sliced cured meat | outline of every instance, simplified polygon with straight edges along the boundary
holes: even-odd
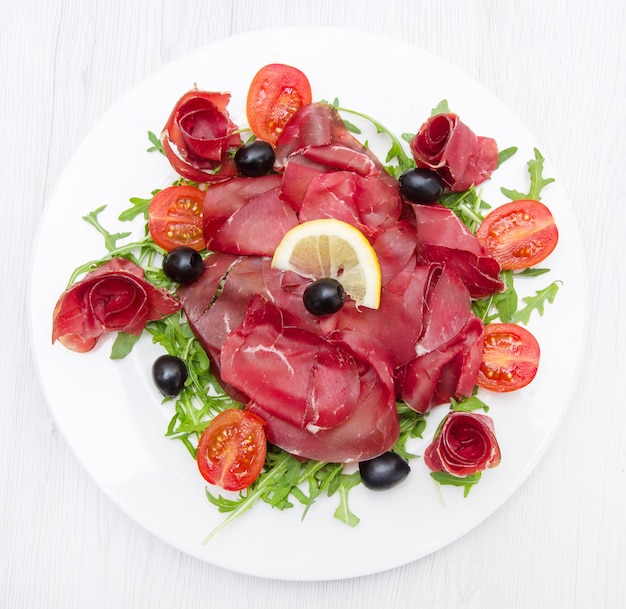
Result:
[[[405,364],[416,357],[416,344],[424,331],[423,322],[427,291],[433,269],[426,265],[412,269],[409,280],[403,292],[396,292],[383,288],[381,292],[380,308],[376,310],[364,308],[358,311],[352,302],[345,304],[341,311],[320,321],[321,326],[326,333],[334,330],[349,329],[369,338],[386,351],[394,368]]]
[[[293,425],[313,433],[336,426],[354,413],[360,393],[360,384],[357,363],[351,353],[319,335],[285,323],[283,311],[260,296],[251,299],[242,324],[228,336],[222,347],[220,358],[222,379],[245,394],[267,412]]]
[[[479,413],[453,412],[447,415],[436,437],[426,450],[424,456],[425,463],[433,471],[443,471],[456,476],[467,476],[497,466],[501,459],[501,452],[495,434],[493,420],[486,415]]]
[[[439,262],[454,270],[466,286],[474,299],[502,291],[504,285],[499,276],[500,266],[494,258],[487,254],[476,238],[450,209],[441,205],[413,205],[415,216],[418,243],[417,247],[418,259],[424,263]]]
[[[148,321],[157,320],[180,309],[180,303],[166,291],[158,289],[144,278],[144,270],[133,262],[123,258],[115,258],[86,274],[84,278],[63,292],[56,304],[53,314],[53,324],[52,343],[58,340],[66,347],[77,352],[87,352],[94,348],[100,336],[108,332],[123,332],[139,336]]]
[[[497,165],[498,151],[496,142],[491,138],[478,136],[453,113],[442,113],[429,118],[420,128],[410,143],[412,153],[418,167],[431,169],[437,172],[449,190],[456,192],[463,191],[488,179]]]
[[[412,262],[414,267],[417,238],[414,226],[404,221],[398,221],[391,227],[379,233],[371,244],[377,255],[381,271],[382,285],[394,290],[404,291],[406,283],[401,280],[399,286],[394,281],[406,268],[408,264]]]
[[[303,222],[320,218],[333,218],[345,221],[355,226],[370,237],[378,233],[381,229],[394,226],[400,215],[402,202],[396,186],[392,187],[378,177],[365,178],[349,171],[337,171],[326,173],[320,173],[310,183],[301,202],[299,210],[299,221]]]
[[[236,175],[237,171],[234,161],[229,153],[229,148],[240,146],[242,142],[240,136],[236,132],[237,127],[230,119],[227,109],[231,94],[193,90],[183,95],[176,103],[161,133],[161,142],[165,153],[173,168],[181,175],[191,180],[202,182],[222,181]]]
[[[241,255],[271,256],[285,233],[296,225],[298,221],[295,211],[280,198],[280,176],[275,175],[253,178],[234,178],[227,182],[212,185],[206,192],[203,210],[203,230],[208,250]]]
[[[276,144],[276,160],[275,167],[279,170],[284,170],[288,163],[298,157],[298,162],[326,171],[333,170],[350,171],[362,176],[380,176],[391,185],[395,184],[395,180],[386,170],[378,158],[349,132],[336,109],[323,101],[301,107],[286,125]]]
[[[257,257],[239,257],[228,254],[215,253],[205,258],[203,274],[195,281],[190,284],[178,287],[179,300],[191,327],[213,364],[213,371],[220,379],[220,354],[222,346],[229,334],[242,323],[250,299],[257,293],[264,293],[265,289],[261,269],[264,259]],[[232,398],[244,401],[246,397],[224,383],[223,387]]]
[[[251,401],[246,408],[262,417],[266,422],[265,429],[268,441],[299,457],[331,462],[355,462],[376,457],[392,447],[400,434],[390,366],[385,354],[360,333],[345,331],[333,335],[330,339],[337,348],[349,352],[358,365],[360,390],[355,411],[341,423],[329,429],[311,430],[291,423]]]
[[[429,268],[428,283],[425,293],[425,304],[422,323],[424,330],[415,345],[415,353],[419,356],[430,352],[441,347],[457,336],[463,329],[471,312],[471,299],[467,289],[456,273],[445,266],[431,264]]]
[[[475,384],[475,380],[481,363],[483,326],[478,318],[470,316],[461,332],[450,341],[438,348],[416,358],[396,371],[396,385],[399,397],[411,408],[422,413],[439,404],[447,402],[452,398],[461,399],[471,395]]]

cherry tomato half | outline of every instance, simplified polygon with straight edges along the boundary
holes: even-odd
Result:
[[[252,80],[247,96],[246,111],[249,125],[255,136],[274,145],[278,137],[287,122],[300,107],[311,103],[312,99],[311,85],[305,74],[296,68],[283,64],[269,64],[260,69]]]
[[[255,414],[239,409],[228,409],[217,415],[201,435],[197,450],[197,461],[200,472],[204,479],[211,484],[218,485],[226,490],[235,491],[242,490],[254,482],[262,470],[265,460],[267,446],[263,420]]]
[[[171,186],[160,191],[154,196],[149,206],[148,223],[150,234],[155,243],[168,251],[180,246],[188,246],[197,251],[204,249],[206,245],[203,233],[203,208],[205,193],[197,188],[190,186]]]
[[[504,204],[490,212],[476,232],[476,237],[485,248],[499,263],[503,270],[519,270],[532,267],[546,258],[556,247],[558,240],[558,231],[552,214],[543,203],[533,200],[517,200]]]
[[[480,367],[476,382],[479,387],[498,392],[507,392],[519,389],[529,384],[537,373],[540,355],[540,350],[538,342],[530,332],[521,326],[510,323],[492,323],[485,326],[484,335],[483,360]]]

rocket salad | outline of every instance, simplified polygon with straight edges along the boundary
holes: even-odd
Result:
[[[466,495],[485,469],[497,465],[501,454],[486,403],[477,397],[475,385],[499,392],[521,388],[531,382],[539,364],[538,345],[525,327],[534,311],[543,315],[545,304],[553,301],[559,287],[556,281],[519,303],[515,283],[548,271],[536,266],[554,249],[559,235],[547,207],[539,202],[543,188],[553,180],[543,176],[543,158],[537,149],[529,163],[529,193],[501,189],[511,202],[491,210],[478,187],[502,163],[513,157],[516,149],[497,150],[491,138],[475,136],[442,101],[417,133],[395,135],[376,119],[341,107],[339,102],[312,104],[309,94],[275,98],[284,105],[280,124],[263,124],[263,111],[254,105],[254,126],[260,135],[272,130],[273,168],[267,170],[268,145],[259,146],[257,137],[229,121],[226,95],[192,91],[183,96],[172,113],[160,138],[150,131],[148,152],[165,154],[180,177],[169,187],[154,191],[149,198],[131,198],[131,207],[118,216],[121,222],[145,223],[145,237],[128,243],[129,232],[111,232],[99,223],[100,208],[84,217],[103,237],[107,254],[76,269],[54,312],[54,339],[77,351],[90,350],[104,330],[118,332],[110,357],[123,360],[145,329],[174,361],[172,369],[153,370],[158,386],[174,410],[165,435],[183,442],[208,483],[207,500],[228,515],[207,540],[260,499],[281,510],[301,503],[304,516],[319,496],[337,497],[336,518],[354,527],[360,520],[348,505],[349,490],[363,481],[368,488],[381,489],[401,482],[410,472],[410,461],[421,456],[410,451],[411,440],[424,436],[430,408],[448,401],[450,409],[424,457],[437,483],[464,487]],[[215,374],[220,355],[210,350],[194,319],[190,324],[190,295],[198,275],[186,276],[200,255],[208,268],[217,259],[212,248],[226,247],[228,238],[216,219],[207,232],[206,202],[228,184],[260,184],[263,178],[271,187],[258,196],[264,196],[293,170],[310,174],[312,166],[326,163],[338,150],[342,166],[315,176],[329,190],[333,176],[354,169],[355,193],[377,179],[376,188],[397,188],[398,224],[369,218],[359,227],[369,234],[377,252],[383,252],[375,237],[411,225],[427,234],[430,223],[451,224],[449,212],[464,225],[462,239],[472,240],[460,264],[457,257],[443,265],[435,258],[443,248],[436,238],[421,253],[420,261],[431,270],[428,281],[472,296],[462,341],[454,343],[454,361],[470,361],[469,350],[479,344],[481,353],[469,391],[452,393],[440,401],[443,380],[424,403],[410,375],[421,375],[419,366],[405,358],[396,368],[396,381],[402,377],[403,390],[384,399],[392,399],[396,424],[391,442],[385,437],[385,449],[346,465],[340,460],[310,458],[280,446],[280,431],[269,430],[276,415],[267,416],[267,406],[237,399],[246,392],[225,390],[224,372],[237,381],[238,371],[226,367]],[[342,134],[327,149],[320,146],[311,164],[296,162],[288,130],[309,107]],[[302,339],[320,349],[335,348],[359,362],[359,370],[371,366],[355,391],[363,396],[365,380],[380,372],[382,365],[361,356],[353,342],[330,343],[315,330]],[[444,159],[437,147],[442,137],[470,140],[485,161],[460,168],[455,157]],[[357,147],[359,129],[349,121],[351,116],[370,122],[391,144],[384,162],[373,158],[364,141]],[[247,342],[257,329],[251,321],[264,315],[271,330],[273,307],[267,306],[245,314],[250,333],[231,328],[244,349],[261,347]],[[470,287],[461,285],[446,269],[466,265],[468,250],[482,270]],[[218,278],[210,304],[215,304],[234,284],[237,267],[232,263]],[[486,455],[460,454],[473,463],[459,464],[454,438],[474,446],[484,441],[491,447]],[[83,334],[75,312],[91,297],[94,328]],[[413,343],[419,355],[439,352],[425,330]],[[407,223],[400,216],[414,210],[418,219]],[[240,257],[268,257],[268,253],[241,252]],[[293,187],[304,178],[300,172],[286,196],[294,198]],[[297,210],[304,223],[303,209],[312,203],[306,199]],[[123,313],[138,302],[130,322]],[[264,442],[264,427],[277,441]],[[498,272],[482,272],[487,263]],[[106,310],[112,298],[116,304],[113,311]],[[348,306],[338,315],[353,315]],[[426,196],[425,212],[417,210]],[[215,484],[235,494],[220,493]],[[282,327],[276,340],[286,338]],[[227,418],[231,427],[218,427]],[[427,296],[436,304],[436,292]]]

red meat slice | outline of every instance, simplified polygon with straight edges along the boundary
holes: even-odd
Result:
[[[501,452],[496,438],[493,420],[486,415],[478,413],[450,412],[445,418],[437,436],[427,448],[424,454],[424,463],[433,471],[443,471],[456,476],[466,476],[497,466],[501,459]]]
[[[243,322],[224,342],[221,353],[221,371],[223,380],[247,395],[258,405],[272,415],[313,433],[339,425],[355,411],[360,391],[360,384],[356,360],[349,352],[314,333],[289,325],[285,320],[283,311],[263,298],[256,296],[251,300]]]
[[[355,462],[376,457],[392,447],[399,435],[399,426],[390,366],[385,353],[372,344],[366,336],[355,332],[343,331],[328,338],[334,346],[350,353],[358,365],[360,392],[354,412],[342,422],[329,429],[313,430],[294,425],[262,407],[253,400],[246,408],[264,418],[268,441],[295,455],[305,458],[331,462]]]
[[[450,209],[441,205],[413,205],[416,221],[418,245],[418,259],[424,263],[439,262],[456,272],[468,289],[474,299],[502,291],[504,285],[499,277],[500,267],[496,260],[487,254],[476,238]]]
[[[391,186],[378,177],[365,178],[348,171],[337,171],[326,173],[320,173],[310,183],[299,206],[299,221],[303,222],[320,218],[333,218],[345,221],[355,226],[370,237],[378,233],[381,229],[394,226],[400,215],[402,208],[402,200],[396,186]]]
[[[244,255],[271,256],[285,233],[298,223],[294,210],[279,198],[281,176],[272,175],[255,178],[235,178],[229,181],[211,186],[206,193],[203,211],[203,228],[208,250]]]
[[[436,171],[450,190],[454,192],[460,192],[485,181],[497,166],[498,150],[495,140],[477,135],[471,130],[453,113],[442,113],[429,118],[422,126],[411,142],[411,150],[418,167],[427,168]]]
[[[471,396],[482,357],[483,324],[477,317],[470,316],[461,332],[446,344],[415,359],[396,371],[396,384],[400,397],[410,407],[419,412],[425,412],[433,406],[447,402],[452,398],[458,399]]]
[[[323,101],[303,106],[294,114],[279,137],[276,144],[276,160],[275,167],[279,170],[284,170],[295,158],[300,163],[325,171],[337,170],[353,172],[363,177],[380,176],[391,185],[395,185],[395,180],[386,170],[378,158],[349,132],[337,110]]]

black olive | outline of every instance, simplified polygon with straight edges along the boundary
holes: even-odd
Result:
[[[345,292],[343,287],[339,281],[329,278],[323,278],[315,281],[307,286],[303,295],[303,300],[305,308],[314,315],[326,315],[334,313],[341,309],[345,300]]]
[[[257,177],[267,174],[273,167],[275,160],[275,155],[273,147],[267,142],[260,140],[255,140],[240,147],[235,154],[234,159],[237,170],[243,175],[247,177]]]
[[[187,246],[181,246],[171,250],[163,259],[162,267],[165,274],[172,280],[180,284],[190,283],[199,277],[203,270],[203,260],[200,254],[195,250]]]
[[[399,186],[401,194],[414,203],[427,204],[437,202],[444,189],[444,183],[436,172],[427,169],[419,168],[414,168],[406,171],[399,177]]]
[[[410,466],[401,456],[393,452],[386,452],[379,456],[370,460],[363,461],[359,463],[359,470],[363,484],[368,488],[374,490],[385,490],[393,487],[405,479],[410,472]]]
[[[152,374],[153,380],[158,389],[164,396],[172,398],[180,393],[188,376],[187,368],[183,360],[177,357],[169,355],[162,355],[155,360],[152,367]]]

